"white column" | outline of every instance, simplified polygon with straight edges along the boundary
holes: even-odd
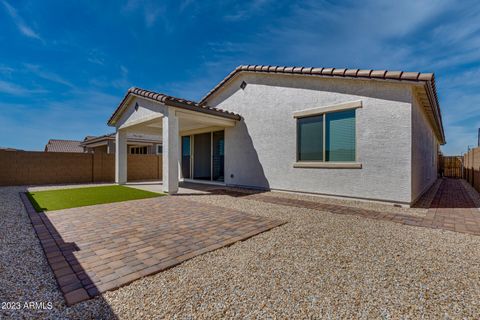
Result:
[[[165,117],[162,120],[162,126],[163,152],[162,157],[163,163],[162,167],[163,183],[163,191],[168,193],[173,194],[178,192],[179,174],[178,164],[179,162],[179,128],[178,119],[175,113],[175,109],[170,107],[166,107]]]
[[[125,184],[127,181],[127,133],[123,130],[117,129],[116,135],[115,146],[116,150],[115,155],[115,182],[118,184]]]

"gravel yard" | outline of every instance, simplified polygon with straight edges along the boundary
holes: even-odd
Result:
[[[70,308],[66,307],[18,196],[19,187],[0,188],[0,302],[50,301],[54,304],[52,310],[41,311],[28,309],[6,311],[0,309],[0,318],[5,315],[21,318],[47,316],[54,318],[152,318],[266,318],[385,318],[480,318],[480,237],[440,230],[414,227],[383,221],[284,206],[224,195],[200,195],[179,197],[239,210],[252,214],[288,221],[285,225],[222,249],[199,256],[169,270],[140,280],[90,301],[80,303]],[[364,203],[358,205],[390,212],[405,211],[422,215],[421,209],[409,209]],[[317,198],[318,201],[335,201],[329,199]],[[285,196],[299,197],[297,195],[281,194]]]

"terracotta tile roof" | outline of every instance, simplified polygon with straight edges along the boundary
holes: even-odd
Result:
[[[99,136],[87,136],[81,143],[82,146],[88,146],[93,143],[110,140],[115,140],[115,133],[109,133],[111,134],[107,134]],[[147,143],[158,144],[162,144],[162,140],[146,138],[142,137],[137,137],[127,136],[127,142],[138,142]]]
[[[84,153],[84,148],[80,145],[81,141],[70,140],[66,140],[50,139],[45,147],[45,151],[48,152],[59,152],[80,153]]]
[[[241,116],[235,113],[220,109],[211,107],[189,100],[179,98],[167,95],[160,93],[139,88],[135,87],[131,87],[127,92],[123,99],[120,103],[115,111],[109,119],[108,124],[111,125],[115,122],[112,121],[121,113],[125,103],[128,99],[132,95],[163,103],[170,106],[181,108],[193,111],[205,113],[236,120],[240,120]]]
[[[332,68],[296,67],[275,66],[255,65],[240,65],[228,75],[200,100],[199,104],[205,104],[207,100],[230,80],[240,73],[244,72],[255,73],[290,74],[296,74],[309,76],[326,77],[349,78],[370,79],[388,81],[421,82],[425,84],[426,88],[437,124],[439,128],[442,142],[445,143],[445,139],[441,115],[435,81],[434,73],[407,72],[401,71],[377,70],[368,69],[364,70],[360,69]]]
[[[222,86],[237,74],[241,72],[255,72],[270,73],[293,74],[334,77],[357,78],[363,78],[387,80],[425,81],[429,81],[434,83],[434,73],[405,72],[401,71],[375,70],[348,69],[344,68],[324,68],[302,67],[269,66],[259,65],[240,65],[226,77],[201,99],[200,104],[205,103],[208,98],[215,92],[219,90]]]

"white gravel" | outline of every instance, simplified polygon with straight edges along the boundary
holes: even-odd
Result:
[[[245,318],[392,318],[463,318],[478,319],[480,315],[480,237],[441,230],[414,227],[382,221],[283,206],[221,195],[195,195],[187,198],[200,202],[206,202],[251,213],[289,221],[285,225],[225,248],[199,256],[169,270],[137,281],[128,286],[106,293],[102,297],[66,308],[17,195],[21,188],[0,188],[0,301],[54,301],[54,309],[42,314],[34,310],[22,310],[9,313],[20,318],[47,315],[51,318],[100,318],[145,319],[176,318],[180,319]],[[393,210],[402,209],[386,206]]]

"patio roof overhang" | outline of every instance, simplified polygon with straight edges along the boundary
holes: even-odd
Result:
[[[241,116],[232,112],[216,108],[210,107],[204,104],[200,104],[196,102],[167,95],[155,92],[134,87],[131,87],[128,91],[108,121],[108,126],[115,126],[123,113],[127,108],[129,104],[134,97],[137,97],[151,101],[164,104],[164,105],[184,110],[186,112],[191,112],[190,115],[199,114],[209,115],[214,118],[227,119],[237,121],[241,120]],[[146,122],[154,119],[146,119],[142,122]],[[162,117],[160,114],[158,118]]]

